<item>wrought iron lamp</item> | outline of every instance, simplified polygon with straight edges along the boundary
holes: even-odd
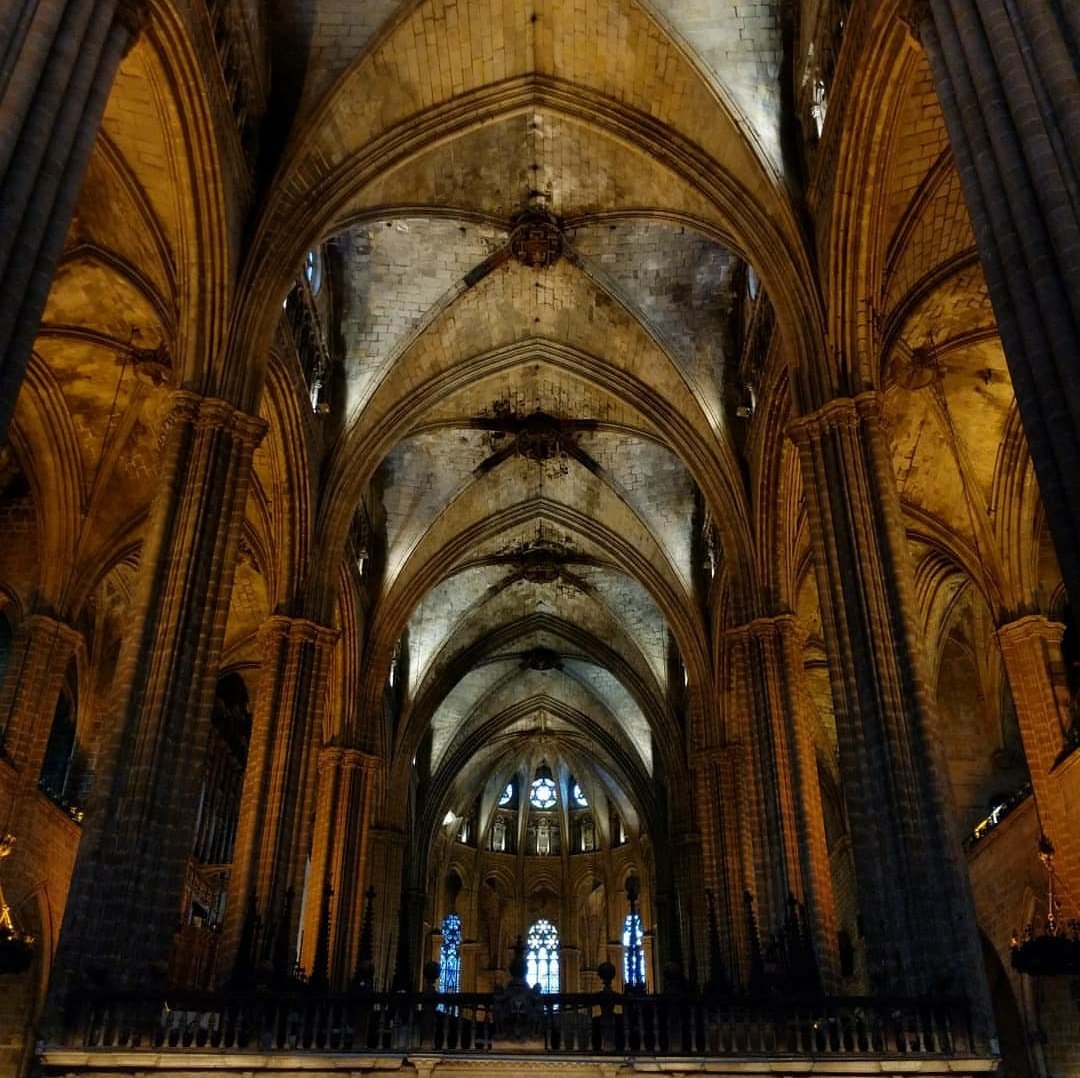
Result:
[[[10,909],[4,897],[2,886],[0,886],[0,974],[18,974],[28,969],[33,959],[34,936],[19,931],[14,924]],[[11,834],[0,835],[0,863],[11,854],[15,839]]]
[[[1039,857],[1047,871],[1048,877],[1046,922],[1042,933],[1035,934],[1034,923],[1027,924],[1022,942],[1014,935],[1011,942],[1011,964],[1017,971],[1035,976],[1080,975],[1080,920],[1070,920],[1068,924],[1069,934],[1065,933],[1059,925],[1060,902],[1056,894],[1053,862],[1054,847],[1044,834],[1039,840]]]

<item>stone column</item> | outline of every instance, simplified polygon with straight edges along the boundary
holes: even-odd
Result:
[[[1065,749],[1065,735],[1068,729],[1067,690],[1053,671],[1062,666],[1061,645],[1064,626],[1041,615],[1030,615],[999,627],[997,635],[1014,702],[1042,830],[1053,843],[1056,851],[1055,868],[1071,894],[1080,894],[1080,815],[1075,807],[1080,789],[1080,776],[1073,767],[1064,773],[1056,768]]]
[[[962,184],[1026,436],[1066,586],[1074,607],[1080,605],[1080,401],[1080,176],[1080,8],[1071,0],[1027,0],[1006,4],[998,0],[925,0],[915,5],[914,23],[926,48]]]
[[[695,770],[695,796],[699,811],[705,888],[713,896],[705,912],[706,925],[698,940],[699,964],[703,967],[701,981],[715,985],[719,974],[730,988],[744,980],[748,966],[748,945],[743,914],[743,893],[747,877],[746,860],[749,848],[742,809],[742,792],[745,754],[741,746],[733,744],[708,750],[697,755]],[[715,970],[717,945],[723,970]]]
[[[753,865],[758,922],[763,942],[779,936],[789,926],[791,896],[805,908],[823,986],[835,989],[839,973],[833,893],[815,752],[803,680],[803,631],[792,614],[758,618],[725,634],[736,681],[735,706],[748,731],[751,750],[748,818],[754,834]]]
[[[0,347],[0,443],[4,440],[56,267],[117,68],[135,36],[142,16],[139,0],[26,0],[6,6],[1,25],[4,48],[0,55]]]
[[[3,751],[20,772],[22,787],[33,787],[39,779],[56,707],[67,668],[82,640],[81,634],[63,622],[47,614],[35,613],[26,618],[18,633],[0,694],[0,720],[3,724]]]
[[[791,433],[799,449],[835,710],[841,766],[847,799],[869,971],[874,989],[918,995],[946,982],[970,995],[982,1033],[989,1029],[989,1004],[965,865],[953,831],[951,799],[916,622],[911,568],[891,460],[876,394],[837,399],[792,424]]]
[[[383,990],[388,989],[392,981],[398,952],[399,904],[402,893],[404,865],[407,851],[406,836],[399,830],[374,826],[368,835],[367,878],[376,891],[373,946],[376,986]]]
[[[266,424],[222,401],[179,390],[164,429],[158,491],[146,523],[131,620],[115,676],[112,711],[106,726],[54,967],[51,1014],[58,1019],[69,989],[87,981],[153,989],[164,979],[196,826],[196,811],[221,650],[254,451]]]
[[[295,952],[309,843],[315,774],[314,753],[321,738],[332,652],[339,633],[305,619],[273,615],[260,628],[261,673],[255,701],[250,744],[243,787],[219,967],[219,973],[228,973],[235,963],[244,921],[252,895],[264,929],[257,959],[271,961],[276,944],[279,958],[291,965]],[[312,913],[311,887],[306,908]],[[281,924],[287,908],[289,924]]]
[[[331,986],[340,989],[346,988],[355,970],[362,926],[364,895],[367,886],[366,859],[370,828],[374,784],[378,769],[378,759],[353,748],[326,747],[319,754],[311,869],[304,928],[304,948],[301,962],[309,972],[313,969],[320,933],[330,932],[326,942]],[[327,888],[331,894],[329,926],[322,924],[319,918]]]

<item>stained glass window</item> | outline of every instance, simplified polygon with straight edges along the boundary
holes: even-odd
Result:
[[[538,809],[550,809],[554,807],[556,802],[556,790],[554,781],[550,778],[542,777],[534,780],[531,786],[530,799],[532,806]]]
[[[514,789],[512,781],[506,785],[499,798],[498,802],[498,806],[503,807],[509,805],[513,799],[514,795]]]
[[[624,973],[624,982],[626,986],[639,986],[644,989],[646,983],[642,925],[640,915],[633,913],[625,917],[622,937]]]
[[[576,805],[580,807],[588,807],[588,801],[579,783],[574,783],[572,790],[572,796]]]
[[[556,994],[559,990],[559,938],[558,931],[554,924],[546,919],[540,919],[530,927],[527,938],[526,960],[527,964],[526,979],[530,987],[539,984],[541,992],[548,994]]]
[[[455,913],[449,913],[442,922],[442,944],[440,954],[440,973],[437,988],[440,993],[458,993],[460,989],[460,949],[462,933],[460,917]]]

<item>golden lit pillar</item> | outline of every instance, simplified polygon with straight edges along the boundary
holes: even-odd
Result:
[[[306,619],[273,615],[260,628],[261,671],[256,696],[231,875],[219,973],[228,974],[236,961],[273,961],[290,967],[294,959],[303,896],[315,776],[314,755],[322,732],[332,655],[339,633]],[[237,954],[253,896],[262,928],[257,956]]]
[[[53,1015],[62,1015],[68,990],[90,983],[153,988],[164,980],[195,832],[198,799],[216,683],[254,451],[265,430],[265,422],[226,403],[184,390],[173,394],[171,411],[163,427],[158,489],[145,528],[129,632],[125,637],[115,677],[112,703],[95,768],[95,777],[54,966]]]
[[[833,400],[790,426],[800,457],[837,726],[840,760],[850,825],[868,970],[874,989],[919,994],[945,983],[969,994],[980,1029],[989,1025],[988,997],[965,865],[954,832],[951,798],[915,615],[913,577],[890,454],[877,395],[871,392]]]
[[[1059,769],[1069,725],[1067,691],[1054,671],[1062,665],[1061,646],[1064,626],[1041,615],[1029,615],[999,627],[997,635],[1015,707],[1042,830],[1055,846],[1055,869],[1071,893],[1080,895],[1080,809],[1076,805],[1080,794],[1080,778],[1074,777],[1074,769]]]
[[[26,618],[17,635],[0,693],[0,724],[3,730],[2,740],[4,753],[20,772],[23,786],[31,786],[37,783],[44,760],[55,711],[69,662],[82,642],[81,633],[59,620],[43,613],[35,613]]]
[[[367,884],[366,866],[374,788],[379,766],[377,758],[357,749],[332,746],[323,748],[319,754],[311,867],[304,921],[301,963],[310,975],[327,976],[335,988],[346,988],[355,971],[364,916],[364,894]],[[326,969],[318,968],[324,961]]]
[[[816,759],[803,679],[803,631],[793,614],[758,618],[725,634],[735,681],[735,704],[749,735],[748,823],[753,835],[753,873],[759,927],[763,944],[793,932],[791,898],[804,910],[822,983],[828,989],[836,986],[839,972],[834,901]]]

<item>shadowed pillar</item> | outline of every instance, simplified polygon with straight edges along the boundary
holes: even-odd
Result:
[[[826,988],[836,988],[839,966],[836,950],[835,909],[815,753],[803,685],[803,633],[794,615],[758,618],[725,634],[737,687],[735,697],[737,714],[747,724],[752,752],[752,776],[749,784],[752,808],[748,815],[754,832],[754,863],[759,925],[764,939],[778,937],[791,928],[789,895],[805,908],[821,981]]]
[[[250,746],[244,781],[219,973],[228,973],[236,959],[243,922],[252,894],[267,934],[261,941],[259,959],[268,959],[278,937],[287,942],[287,957],[291,963],[300,919],[315,778],[314,748],[321,738],[332,652],[340,634],[306,619],[274,615],[260,629],[261,673],[255,700]],[[288,902],[290,925],[280,925],[290,890],[295,900]]]
[[[254,453],[266,424],[222,401],[179,390],[163,431],[159,486],[145,530],[129,632],[125,638],[114,685],[112,714],[108,718],[54,967],[52,997],[54,1021],[70,989],[86,982],[158,987],[165,975],[197,819],[197,806],[221,649]]]
[[[4,5],[0,20],[0,320],[0,444],[6,440],[7,430],[113,80],[123,55],[135,39],[143,13],[142,0],[23,0]]]
[[[917,994],[947,984],[968,994],[983,1032],[989,1027],[989,1005],[966,871],[953,830],[951,800],[920,641],[915,625],[912,574],[892,465],[876,394],[836,399],[792,424],[791,432],[799,451],[828,657],[844,786],[847,799],[868,968],[875,990]]]
[[[1074,607],[1080,604],[1080,332],[1080,6],[1073,0],[925,0],[916,4],[912,19],[929,59],[973,227],[1016,398],[1061,569]]]
[[[327,747],[320,752],[309,890],[304,927],[303,965],[310,971],[314,966],[320,931],[330,930],[326,944],[331,986],[340,989],[345,988],[355,969],[363,914],[363,894],[366,887],[366,860],[375,780],[378,772],[378,759],[353,748]],[[328,927],[320,924],[319,913],[327,887],[333,894]]]

